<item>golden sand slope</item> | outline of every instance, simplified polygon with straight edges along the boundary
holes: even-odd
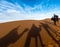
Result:
[[[58,25],[57,26],[53,24],[53,21],[52,23],[50,19],[46,19],[44,20],[39,20],[41,21],[35,20],[31,20],[19,21],[4,23],[0,24],[0,47],[59,47],[60,45],[60,22],[56,24]]]

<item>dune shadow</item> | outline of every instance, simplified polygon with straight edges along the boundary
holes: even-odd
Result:
[[[25,29],[22,33],[18,35],[18,31],[17,33],[19,27],[19,26],[10,31],[7,35],[0,39],[0,47],[8,47],[11,43],[15,43],[16,41],[22,37],[22,35],[29,29]]]
[[[52,39],[58,44],[59,47],[60,45],[59,41],[57,41],[53,35],[52,35],[50,31],[51,30],[50,27],[49,28],[48,24],[41,23],[44,28]],[[53,29],[53,31],[54,31],[54,30]],[[50,30],[49,30],[49,29],[50,29]]]
[[[32,36],[35,40],[35,47],[38,47],[38,36],[40,41],[41,45],[40,43],[41,47],[44,47],[41,37],[40,33],[41,29],[41,28],[40,24],[38,29],[34,24],[33,24],[29,32],[28,33],[26,41],[24,45],[24,47],[29,47],[31,42],[31,40]]]

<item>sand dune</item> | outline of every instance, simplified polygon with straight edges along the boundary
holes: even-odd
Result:
[[[44,20],[31,20],[19,21],[9,22],[5,23],[1,23],[0,26],[0,47],[60,47],[60,20],[58,24],[57,22],[57,25],[53,25],[55,24],[49,19],[46,19]]]

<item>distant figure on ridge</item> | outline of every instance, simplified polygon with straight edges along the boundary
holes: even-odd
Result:
[[[56,26],[56,22],[60,21],[59,20],[58,15],[54,14],[54,15],[51,19],[54,23]]]

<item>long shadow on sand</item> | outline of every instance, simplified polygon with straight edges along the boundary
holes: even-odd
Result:
[[[38,39],[37,41],[38,37],[37,39],[38,36],[40,41],[41,45],[40,43],[41,47],[44,47],[41,37],[40,33],[41,29],[41,27],[40,25],[38,29],[34,24],[33,24],[31,29],[28,33],[26,41],[24,47],[29,47],[30,45],[31,39],[32,37],[35,38],[35,46],[38,47]]]
[[[55,26],[52,22],[44,21],[46,23],[50,24],[59,28],[60,28],[60,26],[56,25]]]
[[[0,47],[8,47],[11,43],[15,43],[18,39],[22,37],[22,35],[29,29],[25,29],[20,35],[18,35],[18,31],[17,33],[19,27],[19,26],[10,31],[7,35],[0,39]]]
[[[52,25],[52,26],[60,28],[60,26],[55,25],[47,21],[44,21],[44,22]],[[56,31],[56,34],[57,32],[60,36],[60,33]]]
[[[59,32],[55,30],[51,27],[52,28],[49,27],[52,32],[56,34],[56,36],[59,36],[60,38],[60,33],[57,33]],[[47,22],[46,22],[46,23],[50,24]],[[51,25],[54,26],[56,25]]]
[[[54,36],[53,36],[49,30],[50,29],[51,30],[48,25],[48,24],[41,23],[44,28],[52,39],[58,44],[59,47],[60,45],[59,41],[56,40]]]

